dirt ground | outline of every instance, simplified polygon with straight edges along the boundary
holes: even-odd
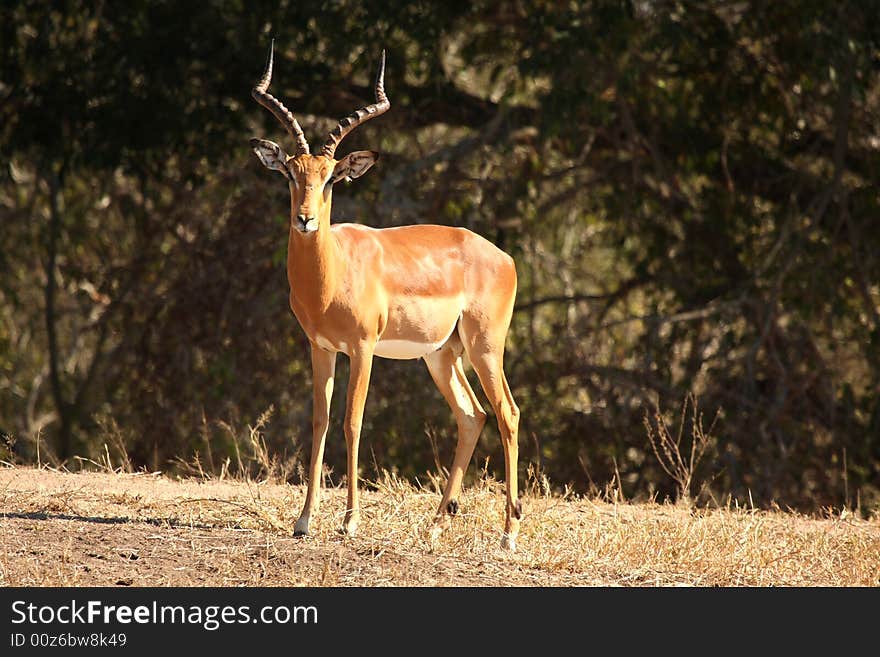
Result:
[[[347,538],[336,533],[344,507],[344,489],[325,490],[321,511],[313,519],[313,537],[293,538],[291,531],[304,497],[303,487],[236,481],[180,481],[154,474],[72,473],[30,468],[0,468],[0,586],[238,586],[448,586],[785,585],[880,586],[880,522],[843,515],[819,519],[787,513],[736,509],[696,510],[661,504],[611,504],[589,499],[532,494],[524,498],[525,514],[518,553],[509,554],[498,549],[503,501],[499,484],[486,480],[468,488],[461,501],[462,512],[433,545],[427,540],[438,495],[388,476],[363,493],[360,535]]]

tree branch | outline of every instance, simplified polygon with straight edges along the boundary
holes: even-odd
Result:
[[[520,312],[544,305],[555,303],[571,303],[587,301],[604,301],[617,295],[617,292],[607,294],[598,294],[600,295],[586,294],[555,295],[534,299],[524,303],[515,305],[514,312]]]

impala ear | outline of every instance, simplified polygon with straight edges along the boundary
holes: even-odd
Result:
[[[270,169],[282,172],[285,176],[289,176],[286,164],[288,156],[279,145],[271,141],[262,139],[251,139],[250,143],[255,153],[264,166]]]
[[[337,162],[332,177],[332,182],[335,183],[343,179],[354,179],[360,177],[370,169],[379,158],[379,153],[374,151],[355,151],[347,155],[341,160]]]

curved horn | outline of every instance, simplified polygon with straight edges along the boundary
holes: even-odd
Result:
[[[386,112],[390,107],[390,102],[385,93],[384,88],[385,53],[384,48],[381,55],[379,71],[376,78],[375,93],[377,102],[360,109],[340,121],[336,128],[330,133],[327,140],[320,154],[333,158],[337,147],[343,138],[359,125]]]
[[[270,50],[265,70],[261,78],[252,90],[252,95],[255,100],[271,112],[288,131],[295,140],[297,147],[296,154],[309,153],[309,147],[302,129],[291,112],[276,98],[267,92],[272,77],[274,53],[274,39],[272,39]]]

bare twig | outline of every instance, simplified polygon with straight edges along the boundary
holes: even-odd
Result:
[[[702,414],[699,409],[697,398],[692,392],[684,397],[677,434],[673,436],[658,406],[650,416],[646,411],[643,421],[649,441],[656,458],[664,472],[675,481],[678,488],[678,501],[689,505],[692,499],[692,490],[697,470],[708,449],[714,445],[715,441],[712,434],[716,423],[720,415],[720,410],[716,413],[708,430],[704,429]],[[683,449],[682,442],[690,408],[690,446]]]

